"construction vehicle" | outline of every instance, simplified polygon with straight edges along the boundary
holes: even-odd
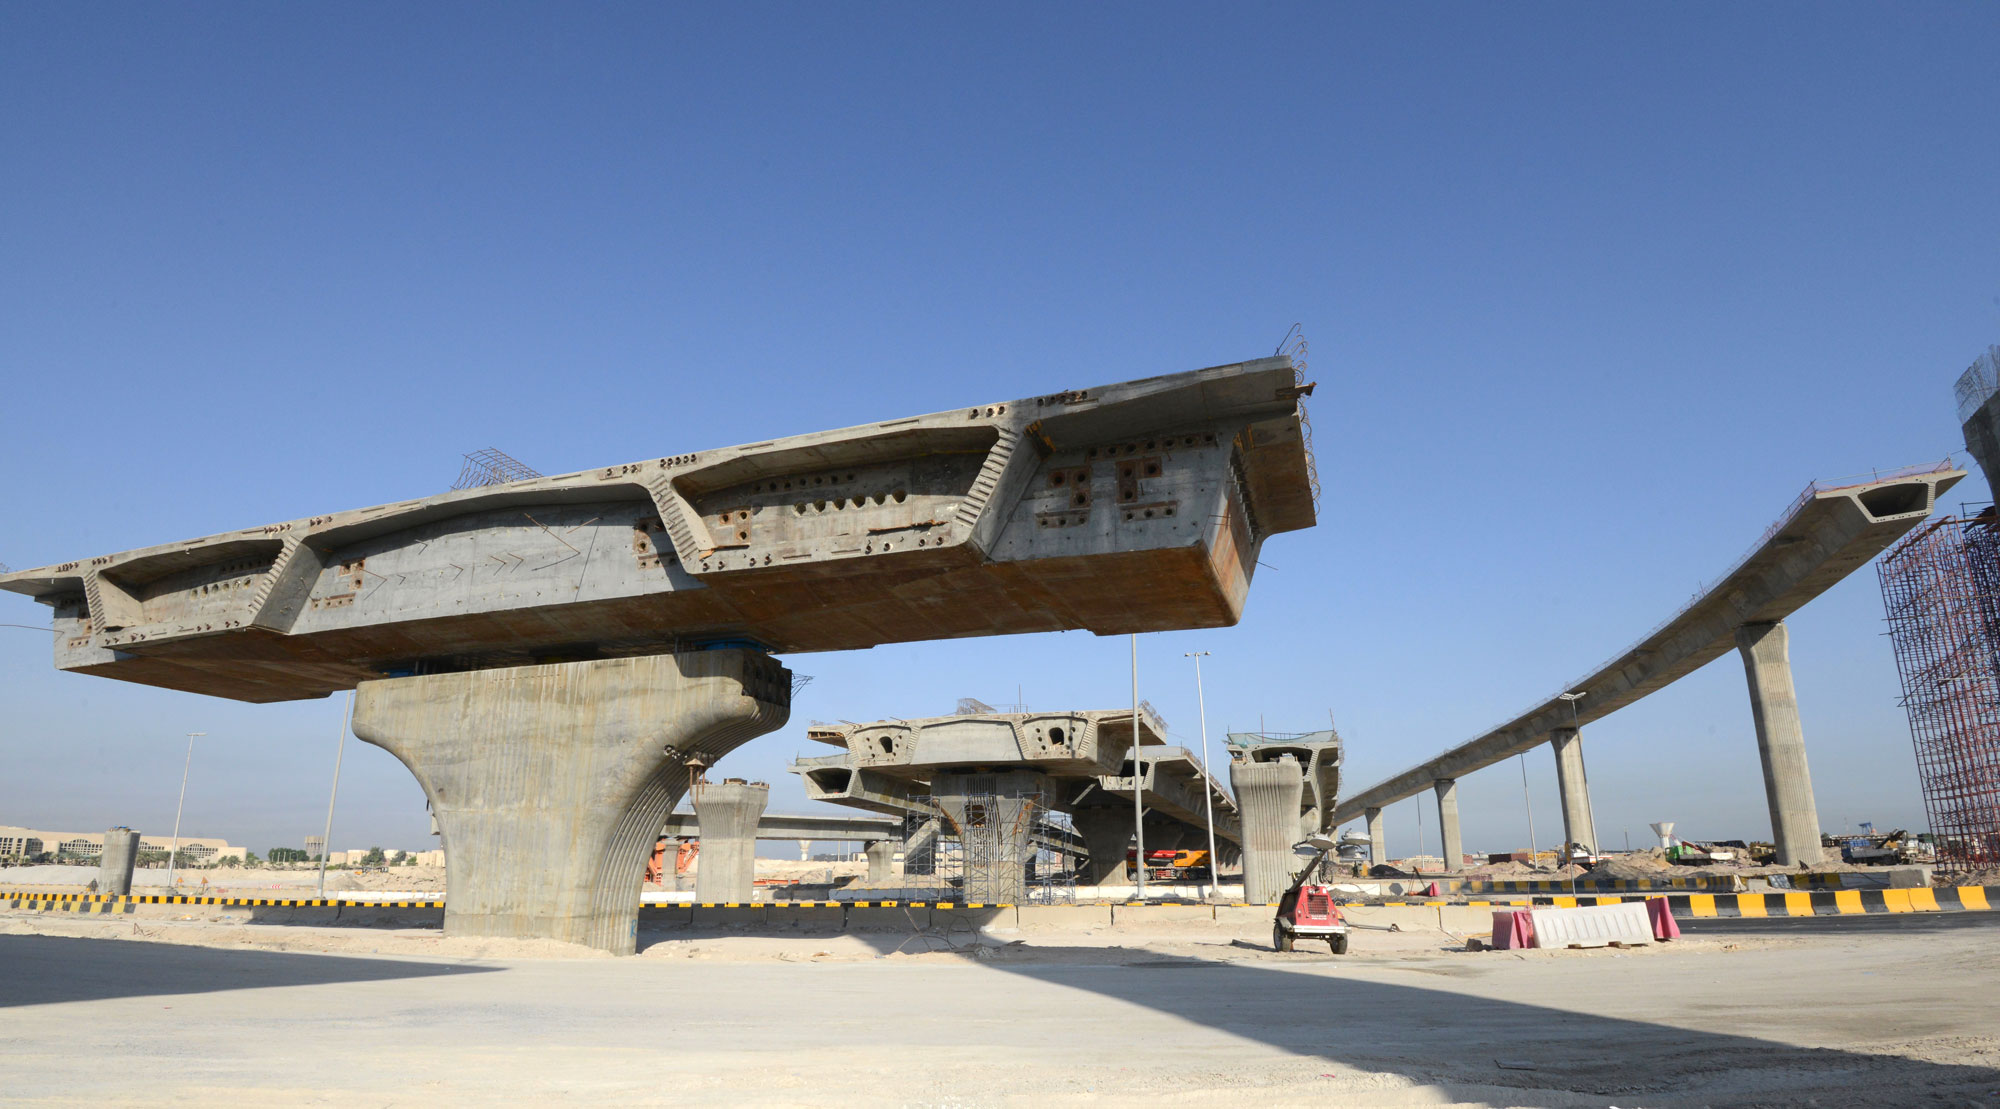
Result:
[[[1326,940],[1333,955],[1347,953],[1349,928],[1333,896],[1328,869],[1337,859],[1337,843],[1326,836],[1313,836],[1294,849],[1312,851],[1312,857],[1280,899],[1274,923],[1273,946],[1276,951],[1291,952],[1298,939]]]
[[[1147,849],[1146,877],[1148,881],[1212,881],[1207,849],[1161,849]],[[1126,872],[1128,879],[1132,878],[1136,863],[1136,850],[1127,848]]]

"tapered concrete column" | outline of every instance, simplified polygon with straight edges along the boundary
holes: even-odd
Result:
[[[1822,859],[1819,828],[1788,655],[1788,631],[1782,623],[1745,624],[1736,631],[1736,642],[1744,661],[1770,813],[1777,863],[1787,866],[1818,864]]]
[[[436,814],[448,868],[446,934],[552,938],[628,955],[635,950],[637,909],[645,862],[668,815],[690,780],[684,760],[697,754],[709,765],[743,742],[782,726],[789,714],[790,674],[785,668],[756,650],[718,650],[375,680],[358,685],[353,725],[357,737],[388,750],[414,772]]]
[[[1134,824],[1130,807],[1109,806],[1077,809],[1072,815],[1072,821],[1084,843],[1087,855],[1079,868],[1078,879],[1082,884],[1097,885],[1123,881],[1128,852],[1132,843]]]
[[[705,784],[695,788],[694,806],[701,844],[696,879],[696,895],[699,902],[747,902],[753,900],[756,839],[757,828],[768,802],[769,784],[732,778]]]
[[[100,857],[100,872],[97,883],[97,892],[106,895],[124,896],[130,893],[140,834],[122,826],[110,829],[105,833],[102,853]]]
[[[1386,835],[1382,809],[1378,807],[1372,807],[1365,810],[1366,827],[1370,842],[1371,864],[1382,864],[1387,862]]]
[[[1440,779],[1433,783],[1438,805],[1444,868],[1446,873],[1457,873],[1463,870],[1463,848],[1455,779]]]
[[[865,852],[868,865],[867,880],[872,883],[888,881],[895,877],[894,859],[898,846],[897,842],[892,840],[881,840],[865,843]]]
[[[1594,852],[1601,848],[1596,838],[1581,747],[1580,733],[1575,728],[1557,728],[1551,734],[1551,743],[1555,756],[1565,835],[1564,846],[1580,842]]]
[[[1014,904],[1025,902],[1027,867],[1033,855],[1032,834],[1034,824],[1052,792],[1047,776],[1033,771],[1016,770],[1001,772],[946,772],[932,776],[931,795],[955,830],[961,843],[964,863],[964,900],[975,902]]]
[[[1301,809],[1304,793],[1304,782],[1301,765],[1289,755],[1272,762],[1232,761],[1229,767],[1231,788],[1236,797],[1241,818],[1245,901],[1256,905],[1278,901],[1303,863],[1291,850],[1302,834]]]

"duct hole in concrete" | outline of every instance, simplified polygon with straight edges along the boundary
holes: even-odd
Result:
[[[1870,490],[1859,494],[1859,499],[1864,508],[1872,515],[1879,518],[1924,510],[1928,508],[1928,486],[1919,482]]]
[[[1078,494],[1072,498],[1075,505],[1081,506],[1087,503],[1087,497],[1081,494]]]
[[[749,537],[747,530],[738,530],[736,534],[739,540],[747,541]]]
[[[795,514],[800,515],[805,514],[807,506],[803,503],[799,503],[794,505]]]
[[[1054,486],[1060,486],[1064,484],[1067,476],[1065,471],[1057,470],[1051,474],[1051,484]]]
[[[885,736],[878,739],[879,746],[884,754],[893,753],[894,748],[892,739]]]
[[[1146,476],[1158,476],[1160,472],[1160,464],[1156,461],[1148,461],[1144,467]]]
[[[1064,733],[1062,728],[1058,727],[1054,727],[1049,730],[1049,737],[1052,742],[1056,743],[1060,743],[1064,742]]]
[[[901,489],[897,489],[892,495],[893,499],[900,504],[907,500],[907,492]]]

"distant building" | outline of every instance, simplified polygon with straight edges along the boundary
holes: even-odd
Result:
[[[104,833],[59,832],[0,825],[0,858],[17,856],[26,857],[46,852],[80,861],[99,859],[102,853]],[[212,864],[228,858],[243,859],[246,853],[244,848],[228,844],[224,839],[210,837],[182,836],[178,841],[180,849],[194,865]],[[174,843],[172,836],[141,836],[140,852],[167,852]]]

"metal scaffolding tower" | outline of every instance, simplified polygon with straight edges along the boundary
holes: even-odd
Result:
[[[1991,507],[1975,516],[1944,517],[1914,533],[1884,555],[1878,567],[1892,643],[1899,670],[1929,822],[1937,844],[1939,869],[1958,873],[2000,865],[2000,531],[2000,518]]]

